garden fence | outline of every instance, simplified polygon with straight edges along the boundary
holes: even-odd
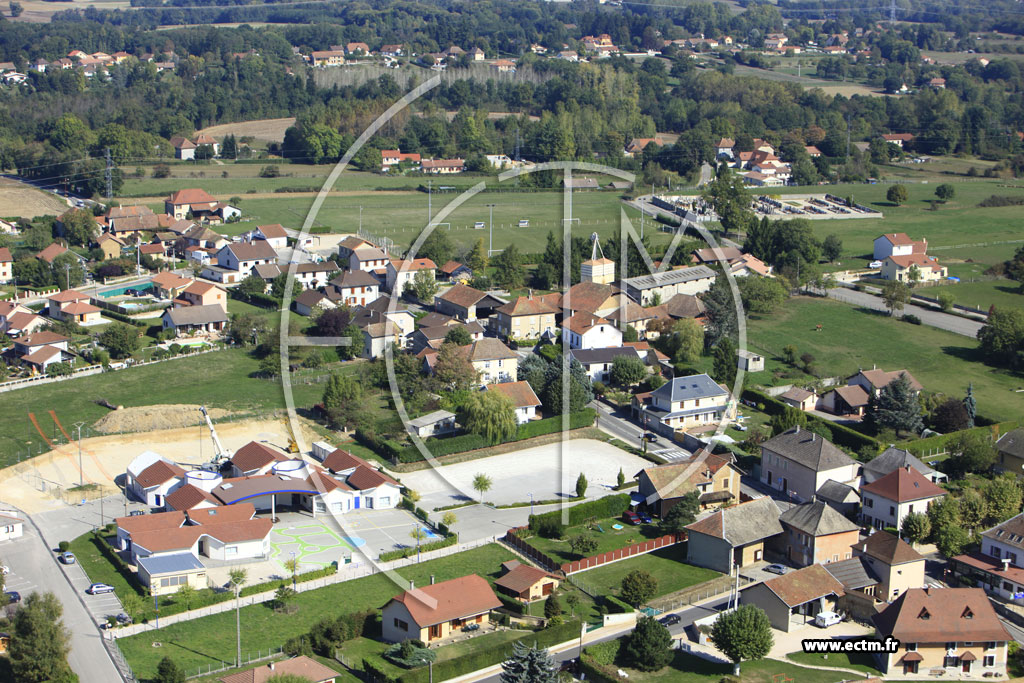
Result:
[[[244,666],[271,659],[281,656],[283,653],[282,647],[279,646],[266,651],[258,650],[256,654],[248,653],[243,655],[241,665]],[[189,675],[186,680],[209,676],[214,674],[233,669],[239,666],[234,663],[229,663],[221,661],[221,666],[215,669],[213,664],[209,664],[206,668],[197,667],[195,675]]]

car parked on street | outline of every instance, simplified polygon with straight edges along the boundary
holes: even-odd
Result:
[[[16,591],[7,591],[3,593],[8,604],[13,604],[20,603],[22,599],[20,593]]]
[[[681,617],[677,614],[670,614],[658,619],[660,623],[666,626],[670,626],[678,624],[681,622]]]
[[[85,593],[92,595],[96,595],[110,593],[114,592],[114,587],[108,584],[102,583],[93,583],[86,589]]]
[[[76,558],[74,554],[70,552],[62,552],[58,557],[59,561],[66,565],[76,564]]]

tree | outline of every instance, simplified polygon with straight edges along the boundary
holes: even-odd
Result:
[[[769,423],[774,436],[782,433],[797,426],[802,428],[807,426],[807,416],[805,412],[795,407],[786,407],[782,412],[772,416]]]
[[[492,488],[492,481],[490,477],[483,473],[477,473],[474,477],[472,484],[473,487],[480,495],[481,502],[483,502],[483,495]]]
[[[715,622],[712,628],[711,639],[715,646],[734,663],[734,675],[740,675],[740,663],[744,660],[761,659],[767,655],[773,644],[773,636],[769,619],[763,610],[751,604],[742,604],[732,612],[722,613]]]
[[[981,492],[974,488],[968,488],[963,491],[957,500],[962,525],[971,533],[980,528],[984,521],[988,516],[987,507],[987,503]]]
[[[786,287],[779,278],[759,277],[749,277],[737,278],[743,304],[748,311],[756,313],[771,313],[784,303],[788,294]]]
[[[11,0],[9,3],[9,7],[10,11],[12,17],[18,17],[22,14],[23,10],[23,5],[15,0]]]
[[[170,166],[167,164],[155,164],[151,172],[151,177],[155,179],[161,179],[170,177]]]
[[[558,683],[558,668],[546,649],[526,645],[521,641],[514,641],[513,646],[513,651],[510,657],[502,663],[502,672],[499,679],[501,683]]]
[[[871,397],[865,416],[865,421],[879,428],[893,428],[898,438],[904,430],[917,434],[923,429],[923,419],[921,413],[921,404],[912,388],[910,380],[904,372],[898,377],[878,391],[876,396]]]
[[[452,511],[447,511],[442,517],[442,524],[449,528],[456,524],[458,520],[457,515]]]
[[[196,594],[196,590],[189,582],[181,585],[175,594],[175,601],[185,606],[185,611],[189,611],[191,603],[195,600]]]
[[[544,610],[544,616],[548,619],[550,619],[561,614],[562,610],[560,602],[555,593],[551,593],[545,601]]]
[[[363,387],[357,378],[350,375],[343,375],[339,373],[332,373],[325,386],[321,401],[331,426],[347,428],[357,426],[361,423],[365,412],[365,406],[361,400],[363,395]]]
[[[28,596],[13,618],[13,631],[8,653],[13,679],[21,683],[39,683],[62,682],[75,680],[66,659],[70,649],[70,634],[61,619],[63,610],[61,603],[53,593],[34,593]]]
[[[967,411],[962,401],[951,397],[936,406],[931,415],[931,423],[934,429],[942,433],[949,433],[969,428]]]
[[[903,535],[910,543],[914,544],[922,542],[929,534],[931,529],[929,520],[926,514],[919,512],[912,512],[905,516],[901,525],[901,531]]]
[[[720,168],[717,178],[710,183],[705,191],[704,198],[714,209],[717,214],[724,229],[728,232],[745,232],[747,228],[754,220],[750,197],[741,177],[723,164]]]
[[[98,340],[101,345],[105,347],[114,358],[125,358],[131,356],[138,348],[140,341],[140,333],[138,328],[133,325],[118,322],[114,322],[105,329],[99,336]]]
[[[908,200],[908,192],[905,186],[901,184],[894,184],[888,188],[886,195],[887,200],[896,206],[900,206]]]
[[[699,499],[700,492],[695,490],[683,495],[678,502],[669,509],[659,522],[660,529],[665,533],[683,533],[686,526],[693,523],[700,510]]]
[[[68,251],[54,258],[52,266],[53,278],[54,283],[63,288],[73,287],[81,285],[84,281],[84,267],[76,254],[72,252]]]
[[[955,296],[948,292],[942,291],[937,294],[937,299],[942,311],[947,312],[952,311],[955,303]]]
[[[82,246],[91,244],[98,234],[98,227],[92,212],[86,209],[70,209],[59,218],[63,228],[63,234],[70,244]]]
[[[426,258],[432,260],[439,268],[452,260],[455,254],[455,247],[446,231],[440,228],[435,228],[427,237],[420,246],[415,255],[416,258]]]
[[[153,679],[153,683],[184,683],[186,679],[185,673],[181,671],[175,662],[169,657],[165,657],[160,660],[158,665],[156,677]]]
[[[586,476],[581,472],[578,477],[576,483],[575,487],[576,497],[584,497],[588,486],[588,482]]]
[[[229,571],[229,584],[234,592],[236,600],[236,665],[240,667],[242,663],[241,652],[240,608],[240,594],[242,586],[247,582],[247,570],[240,568],[234,568]]]
[[[928,506],[926,513],[930,522],[932,539],[935,538],[940,529],[949,526],[960,526],[961,522],[959,505],[952,496],[944,496],[933,502]]]
[[[484,240],[481,236],[476,242],[466,258],[466,263],[477,277],[484,275],[488,264],[488,259],[487,250],[485,246]]]
[[[953,185],[944,183],[938,186],[935,191],[936,196],[943,202],[951,201],[955,196],[955,188]]]
[[[682,318],[671,323],[668,333],[659,338],[659,349],[671,357],[674,363],[693,363],[699,358],[704,348],[704,327],[693,318]]]
[[[624,486],[626,479],[622,468],[621,467],[617,475],[617,484],[618,488],[622,488]]]
[[[706,320],[704,340],[707,347],[714,347],[723,337],[733,337],[737,336],[738,324],[736,304],[730,285],[724,275],[719,275],[709,290],[699,296],[706,307]]]
[[[613,361],[609,376],[612,382],[617,385],[623,387],[628,387],[638,383],[646,376],[647,372],[646,367],[639,357],[635,356],[627,356],[621,355],[615,357]]]
[[[1011,473],[1004,473],[988,482],[983,491],[983,495],[989,521],[993,523],[999,523],[1016,515],[1021,511],[1022,501],[1024,497],[1024,489],[1015,475]]]
[[[412,281],[407,287],[416,298],[418,300],[426,304],[432,304],[435,296],[439,290],[439,286],[435,279],[432,271],[428,269],[420,269],[414,275]]]
[[[581,557],[585,557],[594,552],[598,546],[598,541],[593,537],[589,535],[580,533],[569,538],[569,545],[572,550]]]
[[[495,269],[494,284],[507,290],[515,290],[524,286],[526,275],[522,257],[516,244],[511,244],[500,253],[491,259],[491,264]]]
[[[289,604],[293,602],[297,594],[295,590],[285,584],[281,584],[275,592],[275,596],[273,602],[276,609],[283,612],[289,611]]]
[[[922,276],[920,268],[915,264],[909,268],[907,275],[907,283],[910,289],[912,289],[920,283]]]
[[[652,616],[643,616],[637,622],[635,629],[627,638],[625,644],[625,652],[636,668],[641,671],[653,672],[662,669],[671,661],[673,656],[672,645],[672,637],[667,628]]]
[[[482,435],[493,444],[501,443],[510,439],[516,434],[518,426],[515,414],[515,408],[510,398],[497,390],[477,391],[469,395],[458,410],[458,421],[467,432]]]
[[[731,391],[736,379],[738,360],[736,346],[730,337],[720,339],[713,352],[713,359],[712,376],[718,382],[724,385]]]
[[[266,282],[260,277],[254,273],[245,278],[238,286],[236,290],[250,297],[257,295],[261,295],[266,293]]]
[[[822,254],[827,262],[834,262],[838,260],[842,251],[842,240],[837,234],[829,234],[825,239],[822,245]]]
[[[447,342],[443,342],[439,350],[434,369],[434,379],[444,391],[455,391],[466,390],[477,381],[478,373],[470,362],[466,353],[462,351],[463,347]]]
[[[989,314],[987,322],[977,333],[980,344],[980,349],[988,362],[1013,369],[1024,368],[1024,310],[1011,308],[1005,309],[997,309]]]
[[[981,474],[986,474],[996,462],[997,454],[996,449],[991,439],[988,435],[968,431],[959,433],[947,442],[947,446],[950,456],[942,463],[944,472],[953,477],[961,477],[968,473]]]
[[[645,570],[638,569],[630,572],[621,580],[620,589],[620,598],[634,607],[638,607],[649,600],[657,593],[658,580]]]
[[[954,557],[963,553],[964,548],[970,543],[970,537],[966,530],[959,526],[950,525],[941,528],[934,534],[934,538],[936,546],[940,553],[948,558]]]
[[[570,616],[574,618],[574,613],[581,601],[579,595],[575,590],[566,594],[565,601],[570,610]]]
[[[285,567],[291,575],[292,579],[293,589],[297,582],[297,575],[300,562],[297,558],[292,557],[284,562]]]
[[[472,337],[464,325],[454,325],[447,331],[443,341],[445,342],[454,344],[458,346],[464,346],[472,343]]]
[[[888,282],[883,288],[882,297],[886,307],[891,315],[903,310],[905,304],[909,302],[911,297],[910,288],[905,284],[896,280]]]

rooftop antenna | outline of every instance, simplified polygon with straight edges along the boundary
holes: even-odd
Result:
[[[592,251],[591,260],[598,260],[598,254],[600,254],[600,258],[604,258],[603,250],[600,244],[599,237],[597,232],[593,232],[590,237],[592,244]]]

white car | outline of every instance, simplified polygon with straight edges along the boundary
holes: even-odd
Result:
[[[821,628],[825,628],[840,623],[842,619],[839,614],[829,611],[817,613],[815,620],[815,624]]]
[[[4,565],[0,565],[0,573],[4,576],[8,575],[10,573],[10,569],[8,566]]]

